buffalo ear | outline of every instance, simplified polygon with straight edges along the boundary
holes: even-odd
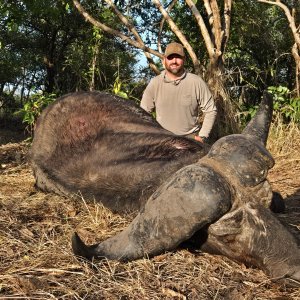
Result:
[[[272,120],[273,104],[273,99],[271,95],[267,92],[265,90],[263,97],[263,98],[258,109],[258,110],[255,115],[245,128],[242,133],[242,134],[247,135],[249,135],[255,138],[265,145],[266,145],[267,140],[269,132],[270,125]]]

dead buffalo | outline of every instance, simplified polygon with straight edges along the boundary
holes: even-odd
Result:
[[[47,108],[38,119],[31,151],[31,160],[36,179],[36,185],[43,190],[68,195],[80,192],[85,198],[96,199],[112,210],[118,212],[123,212],[129,210],[139,210],[152,193],[170,176],[185,165],[195,162],[207,153],[207,147],[195,141],[177,136],[161,128],[155,120],[131,101],[103,93],[91,92],[84,92],[67,95],[59,99]]]
[[[102,93],[78,93],[65,96],[59,99],[46,109],[38,120],[31,152],[31,159],[37,186],[44,190],[68,195],[79,192],[86,198],[94,198],[110,208],[119,212],[131,209],[138,210],[137,216],[124,231],[99,244],[86,246],[76,233],[71,241],[75,254],[90,259],[94,257],[128,261],[147,256],[152,256],[175,248],[181,243],[191,238],[198,241],[203,250],[222,254],[239,261],[262,268],[271,276],[277,278],[286,278],[295,285],[300,282],[300,252],[295,239],[268,209],[272,198],[272,190],[266,178],[269,170],[274,164],[274,160],[265,147],[272,115],[272,101],[269,95],[265,97],[256,115],[241,134],[229,135],[218,140],[209,150],[201,144],[183,137],[177,137],[161,128],[150,116],[130,101]]]

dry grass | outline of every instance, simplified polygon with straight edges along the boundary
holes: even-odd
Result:
[[[130,222],[132,216],[124,217],[113,214],[99,204],[85,203],[83,199],[73,199],[40,192],[34,189],[34,179],[26,160],[28,144],[24,142],[13,143],[10,135],[0,131],[0,299],[178,299],[228,299],[232,300],[257,299],[300,299],[300,290],[290,289],[273,282],[259,270],[249,268],[220,256],[213,256],[196,251],[192,253],[183,249],[161,255],[151,259],[144,259],[128,263],[121,263],[113,261],[96,261],[92,264],[77,259],[71,254],[70,237],[75,230],[79,230],[87,242],[91,243],[105,239],[121,230]],[[284,195],[289,206],[288,213],[282,218],[300,233],[299,221],[300,193],[299,130],[291,127],[289,131],[280,132],[281,128],[277,127],[272,129],[271,140],[268,146],[278,162],[269,175],[272,185]]]

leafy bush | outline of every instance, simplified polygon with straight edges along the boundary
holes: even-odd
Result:
[[[300,97],[292,97],[292,93],[287,87],[281,86],[269,86],[268,91],[273,97],[273,113],[276,118],[282,122],[286,124],[291,123],[296,123],[294,124],[300,123]],[[258,105],[253,105],[249,106],[243,105],[240,109],[239,118],[240,122],[243,126],[247,124],[255,114],[258,108]]]
[[[56,95],[54,94],[35,94],[30,97],[30,99],[24,105],[22,109],[19,110],[15,113],[22,116],[23,123],[26,124],[26,130],[31,134],[32,134],[36,121],[38,117],[41,113],[44,108],[45,108],[56,99]]]
[[[286,87],[281,86],[275,87],[276,86],[271,86],[268,88],[268,92],[273,95],[274,103],[274,114],[283,119],[284,122],[291,122],[300,123],[300,98],[298,97],[292,97],[292,92]]]
[[[129,99],[134,101],[138,104],[140,103],[140,99],[136,98],[134,95],[134,90],[143,85],[142,84],[141,82],[137,82],[133,83],[125,80],[121,80],[119,73],[120,72],[117,72],[113,86],[107,91],[125,99]]]
[[[118,74],[113,85],[112,89],[112,93],[123,98],[128,99],[128,94],[125,90],[125,87],[124,82],[122,82]]]
[[[238,118],[239,122],[242,127],[245,127],[248,123],[253,117],[255,115],[258,108],[258,105],[247,105],[247,107],[244,103],[239,109],[240,111],[238,114]]]

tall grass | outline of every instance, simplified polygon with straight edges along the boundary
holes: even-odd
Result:
[[[283,122],[279,116],[275,116],[275,118],[271,126],[270,131],[267,147],[277,161],[288,160],[294,160],[295,162],[300,161],[300,123],[291,122],[287,124]]]

